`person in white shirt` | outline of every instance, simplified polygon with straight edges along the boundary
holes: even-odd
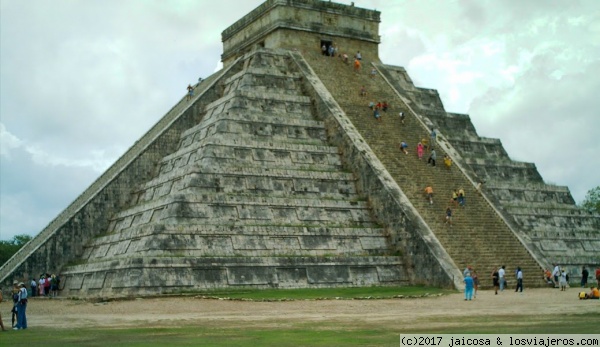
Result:
[[[30,285],[31,289],[31,296],[34,297],[36,296],[37,292],[37,283],[35,279],[36,278],[32,278]]]
[[[499,278],[499,283],[500,291],[503,291],[506,284],[505,279],[505,267],[504,265],[498,270]]]
[[[562,291],[566,291],[567,287],[567,272],[565,269],[561,269],[559,284],[560,282],[560,290]]]
[[[559,281],[559,277],[561,273],[560,268],[558,264],[554,264],[554,268],[552,274],[552,275],[554,279],[554,285],[556,289],[558,286]]]

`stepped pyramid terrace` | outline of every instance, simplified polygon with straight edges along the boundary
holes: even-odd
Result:
[[[499,139],[480,137],[467,114],[446,113],[436,90],[416,87],[404,68],[383,63],[378,56],[380,11],[318,0],[268,0],[223,31],[223,68],[195,85],[192,100],[183,97],[172,109],[53,221],[0,268],[0,281],[5,285],[46,272],[62,274],[62,297],[107,297],[138,296],[229,288],[303,288],[408,285],[422,284],[461,289],[462,271],[469,264],[479,271],[483,287],[487,287],[490,270],[504,264],[509,272],[521,266],[526,287],[545,286],[541,271],[557,262],[577,275],[581,266],[600,267],[600,217],[577,207],[567,187],[546,184],[534,164],[511,160]],[[414,154],[404,156],[398,148],[399,138],[413,145],[427,137],[436,128],[438,165],[435,169]],[[369,115],[366,98],[359,96],[358,85],[391,105],[380,121]],[[440,196],[459,188],[464,189],[467,205],[454,208],[452,226],[443,219],[449,202]],[[342,47],[346,53],[362,52],[362,70],[355,72],[352,62],[322,54],[321,47]],[[438,193],[430,204],[423,192],[428,185]],[[447,154],[454,162],[448,170],[440,159]],[[403,123],[397,115],[402,111],[406,117]],[[45,267],[52,258],[52,269]]]

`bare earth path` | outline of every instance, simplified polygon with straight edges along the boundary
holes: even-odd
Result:
[[[460,323],[461,318],[481,318],[478,322],[485,325],[485,318],[496,316],[544,315],[559,321],[569,314],[582,313],[600,313],[600,300],[577,300],[578,288],[572,288],[565,292],[554,289],[530,289],[519,295],[510,289],[494,296],[493,291],[480,291],[476,300],[465,302],[461,294],[415,299],[356,300],[335,300],[263,302],[236,301],[193,298],[175,298],[141,299],[100,303],[57,299],[33,298],[28,306],[27,314],[30,327],[38,326],[67,328],[86,327],[136,327],[193,325],[227,327],[289,327],[297,324],[321,322],[350,328],[373,326],[397,330],[403,328],[417,328],[425,323],[429,327],[453,326]],[[10,325],[10,303],[5,302],[1,305],[4,321]]]

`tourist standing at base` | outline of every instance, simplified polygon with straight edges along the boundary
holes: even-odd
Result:
[[[423,146],[421,142],[420,141],[417,145],[417,155],[419,160],[421,160],[423,156],[424,152],[424,150]]]
[[[477,296],[479,281],[477,273],[474,269],[471,269],[471,276],[473,280],[473,290],[474,288],[473,298],[476,298]]]
[[[566,291],[567,287],[567,272],[563,267],[561,270],[559,282],[560,290],[562,291]]]
[[[554,279],[555,284],[555,288],[557,288],[559,286],[559,282],[560,272],[561,274],[560,268],[558,264],[554,264],[554,268],[552,272],[552,275]]]
[[[32,278],[30,283],[31,291],[31,297],[35,297],[36,296],[38,291],[37,287],[37,283],[35,279],[36,278]]]
[[[499,285],[500,291],[503,291],[506,283],[505,280],[505,267],[503,264],[499,270],[498,269],[499,281]]]
[[[469,271],[463,281],[465,284],[465,301],[470,300],[472,300],[473,294],[474,283],[470,273]]]
[[[17,325],[12,329],[14,330],[27,329],[27,323],[26,312],[28,297],[27,290],[24,283],[20,281],[19,285],[19,289],[17,309],[17,314],[18,318],[17,321]]]
[[[495,295],[499,294],[498,293],[499,285],[499,277],[498,268],[494,268],[491,276],[492,278],[493,284],[495,291]]]
[[[589,273],[586,267],[584,265],[582,268],[581,286],[583,288],[585,288],[587,285],[589,274]]]
[[[522,271],[520,267],[517,267],[516,275],[517,283],[515,291],[516,292],[520,291],[522,294],[523,290],[523,275]]]

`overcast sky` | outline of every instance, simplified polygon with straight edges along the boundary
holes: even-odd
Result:
[[[221,32],[251,10],[261,4],[261,0],[180,1],[122,0],[0,0],[0,239],[7,240],[18,234],[36,235],[171,108],[184,94],[186,85],[215,72],[222,52]],[[382,11],[380,57],[384,63],[405,67],[417,86],[438,90],[447,111],[469,114],[480,136],[500,138],[512,159],[534,163],[547,183],[568,186],[577,202],[581,202],[588,190],[600,184],[600,1],[492,0],[368,0],[355,2],[357,6]]]

